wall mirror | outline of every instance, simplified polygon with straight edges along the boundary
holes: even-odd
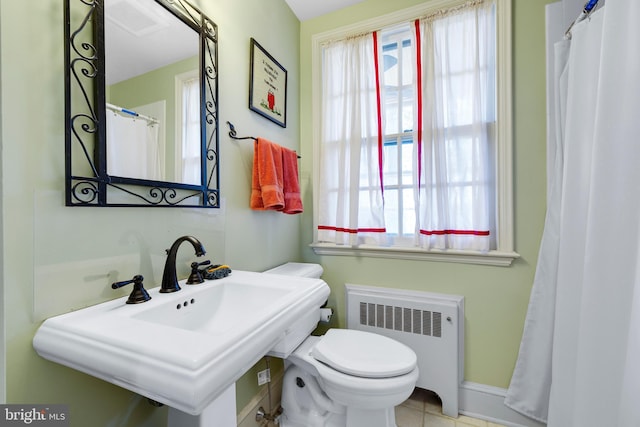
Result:
[[[218,108],[217,25],[186,0],[65,0],[65,38],[66,206],[100,206],[219,207]]]

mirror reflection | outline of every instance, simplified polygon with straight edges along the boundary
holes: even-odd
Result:
[[[65,205],[70,206],[127,206],[220,208],[219,196],[218,41],[218,26],[187,0],[63,0],[65,16]]]
[[[199,34],[154,0],[104,0],[105,46],[106,151],[107,157],[107,174],[111,176],[199,185],[201,181],[201,141],[199,69]]]

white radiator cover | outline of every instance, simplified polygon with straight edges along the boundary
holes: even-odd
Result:
[[[416,386],[437,393],[442,401],[442,408],[445,415],[457,417],[459,413],[459,388],[463,380],[464,372],[464,297],[453,295],[346,284],[347,318],[347,328],[377,333],[389,337],[407,345],[415,351],[418,360],[419,376]]]

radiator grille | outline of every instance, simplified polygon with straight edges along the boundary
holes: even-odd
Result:
[[[442,313],[411,308],[386,305],[363,302],[360,302],[360,324],[368,326],[436,337],[440,338],[442,335]]]

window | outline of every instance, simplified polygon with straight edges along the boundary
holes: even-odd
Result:
[[[176,182],[199,185],[201,181],[201,147],[200,98],[199,75],[198,70],[176,75],[176,145],[175,149],[176,155]]]
[[[355,27],[314,37],[314,98],[322,101],[314,107],[314,121],[319,132],[314,137],[315,242],[313,246],[316,253],[385,256],[507,265],[518,255],[513,252],[511,195],[510,77],[508,52],[509,38],[509,2],[505,0],[468,2],[450,1],[450,9],[422,10],[416,8]]]

